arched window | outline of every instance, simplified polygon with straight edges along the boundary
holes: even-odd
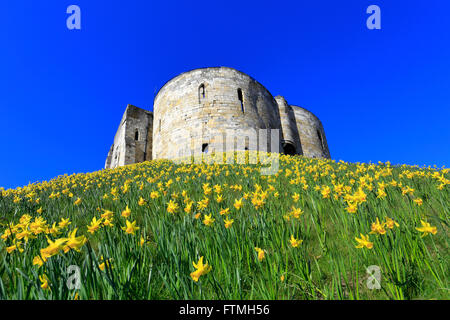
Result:
[[[241,106],[241,111],[244,112],[244,108],[243,93],[241,89],[239,87],[237,90],[238,98],[240,102]]]
[[[202,83],[199,87],[198,91],[199,99],[199,103],[201,103],[202,99],[206,98],[205,97],[205,85],[203,84]]]
[[[322,150],[324,150],[324,145],[322,135],[320,131],[318,130],[317,129],[317,134],[319,139]]]
[[[135,141],[138,141],[139,139],[139,133],[137,129],[136,128],[135,135]]]
[[[208,153],[208,144],[204,143],[206,144],[202,144],[202,152],[204,153]]]

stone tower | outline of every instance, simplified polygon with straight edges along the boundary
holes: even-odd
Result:
[[[106,169],[153,159],[177,159],[181,150],[192,148],[189,144],[193,141],[202,146],[200,152],[209,152],[213,150],[224,150],[222,147],[227,138],[227,130],[237,130],[245,136],[251,137],[241,144],[234,142],[234,150],[251,150],[261,148],[257,141],[253,141],[251,133],[259,129],[280,129],[278,150],[287,154],[296,154],[308,157],[331,158],[322,124],[315,115],[303,108],[289,105],[284,97],[278,96],[274,98],[266,88],[248,75],[234,69],[225,67],[217,67],[192,70],[181,74],[167,82],[159,91],[154,100],[153,113],[131,105],[127,106],[105,164]]]

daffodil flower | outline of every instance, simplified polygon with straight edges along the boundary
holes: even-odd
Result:
[[[373,247],[373,243],[369,241],[369,236],[364,236],[364,235],[360,233],[361,238],[359,238],[355,237],[355,239],[358,243],[359,244],[354,247],[358,248],[362,248],[367,247],[365,248],[372,249]]]
[[[258,247],[255,247],[255,252],[256,250],[258,254],[257,256],[259,261],[261,261],[265,258],[265,254],[264,250]]]
[[[134,232],[140,229],[140,228],[136,226],[136,221],[131,222],[127,220],[126,221],[126,227],[122,227],[122,231],[123,229],[127,234],[131,234],[133,235],[136,233]]]
[[[433,226],[431,226],[428,222],[421,220],[422,227],[415,229],[423,233],[422,237],[424,237],[428,235],[430,233],[434,235],[437,233],[437,228]]]

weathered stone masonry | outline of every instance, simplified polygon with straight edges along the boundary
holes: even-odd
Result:
[[[105,165],[105,168],[114,168],[120,166],[141,162],[152,159],[152,142],[153,120],[153,113],[139,108],[132,105],[128,105],[120,123],[119,128],[114,138],[114,142],[109,151]]]
[[[203,147],[199,152],[206,152],[217,149],[221,150],[226,138],[226,130],[237,129],[246,136],[246,132],[255,132],[255,129],[280,129],[279,150],[287,154],[298,154],[308,157],[331,158],[322,124],[315,115],[303,108],[289,105],[284,97],[278,96],[274,98],[266,88],[249,76],[232,68],[218,67],[198,69],[183,73],[166,83],[160,90],[154,100],[153,113],[131,105],[127,106],[106,160],[105,168],[112,168],[153,159],[174,159],[180,156],[180,150],[193,148],[188,145],[191,139]],[[251,150],[261,148],[257,141],[246,141],[242,145],[235,142],[234,149],[239,150]]]

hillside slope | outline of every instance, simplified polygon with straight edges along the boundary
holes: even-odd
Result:
[[[1,233],[0,250],[0,298],[13,299],[343,299],[449,299],[449,277],[448,231],[449,215],[449,170],[406,166],[392,166],[388,163],[370,164],[357,164],[305,158],[298,156],[281,156],[279,172],[275,175],[261,176],[259,164],[184,164],[161,160],[90,173],[66,176],[12,190],[2,190],[0,198]]]

